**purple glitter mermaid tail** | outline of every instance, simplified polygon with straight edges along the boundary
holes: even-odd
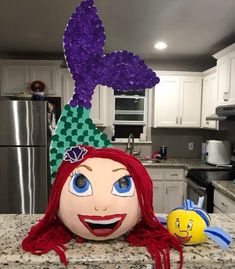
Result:
[[[92,0],[84,0],[72,15],[69,21],[64,34],[64,52],[68,67],[75,82],[75,92],[69,105],[74,106],[79,105],[83,107],[90,108],[91,106],[91,98],[96,85],[101,84],[109,87],[121,92],[142,90],[147,88],[151,88],[159,82],[159,79],[153,71],[136,55],[131,52],[123,51],[112,52],[108,54],[103,54],[103,50],[105,39],[104,29],[102,23],[97,14],[97,11]]]
[[[89,116],[91,104],[91,100],[95,87],[99,84],[112,88],[116,91],[122,92],[144,90],[142,89],[151,88],[159,82],[159,79],[153,71],[137,56],[130,52],[124,51],[118,51],[105,54],[103,52],[105,37],[104,29],[102,23],[97,14],[97,11],[92,0],[84,0],[71,16],[64,33],[64,51],[66,62],[75,83],[74,92],[69,105],[66,105],[58,122],[56,130],[51,142],[50,151],[51,177],[53,179],[58,168],[63,158],[63,155],[67,148],[80,144],[90,145],[96,147],[110,147],[111,144],[106,135],[99,131],[93,123]]]

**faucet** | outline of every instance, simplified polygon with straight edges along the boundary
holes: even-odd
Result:
[[[130,154],[131,156],[133,154],[134,146],[134,134],[132,133],[130,133],[128,139],[127,147],[126,148],[126,152]]]

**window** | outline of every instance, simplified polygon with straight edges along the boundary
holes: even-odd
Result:
[[[145,91],[142,91],[137,95],[135,91],[131,96],[131,93],[122,94],[114,92],[114,117],[113,121],[114,125],[146,125],[146,100]]]
[[[140,139],[140,134],[144,132],[143,130],[144,126],[140,125],[115,125],[114,127],[115,139],[126,138],[128,138],[130,134],[130,133],[134,134],[134,138]]]
[[[139,139],[141,133],[145,132],[145,128],[147,120],[146,112],[147,102],[147,98],[145,94],[145,90],[137,92],[130,92],[124,93],[114,92],[114,106],[113,121],[115,137],[117,139],[128,138],[130,133],[133,133],[135,138]]]

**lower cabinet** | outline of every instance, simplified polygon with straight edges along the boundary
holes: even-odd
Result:
[[[178,206],[181,206],[183,201],[184,195],[184,169],[162,168],[153,168],[148,166],[147,171],[153,181],[153,201],[154,211],[157,213],[167,213]]]
[[[215,189],[214,192],[214,212],[217,213],[225,213],[223,214],[230,213],[235,213],[235,201],[234,201],[222,193]]]

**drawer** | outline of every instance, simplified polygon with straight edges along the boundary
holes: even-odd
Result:
[[[222,193],[218,191],[215,188],[214,193],[214,203],[215,207],[216,207],[223,213],[235,213],[235,202]]]
[[[165,180],[184,180],[184,170],[182,169],[176,169],[172,168],[170,169],[165,169]]]
[[[164,169],[160,168],[148,168],[146,169],[149,175],[152,180],[164,180]]]

